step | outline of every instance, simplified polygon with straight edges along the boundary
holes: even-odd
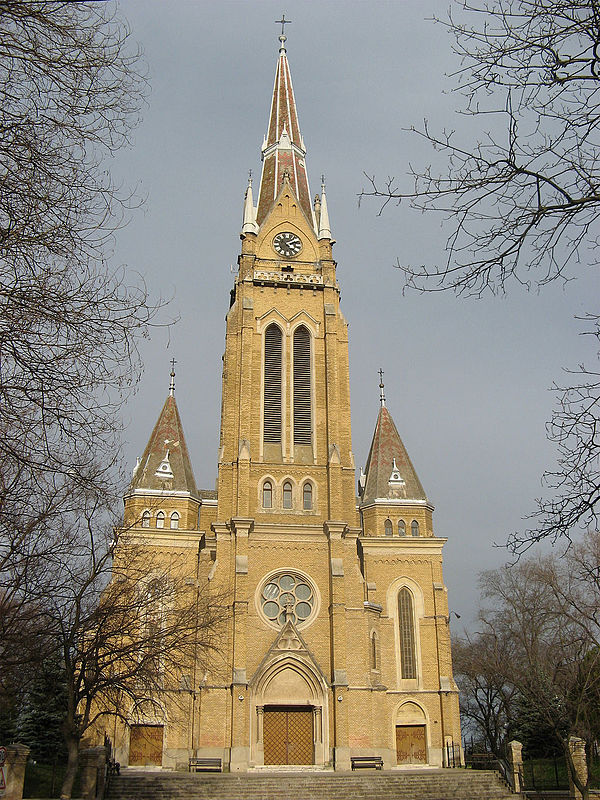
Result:
[[[105,800],[371,800],[375,797],[379,800],[508,800],[512,797],[497,773],[489,771],[445,770],[428,770],[387,773],[374,771],[368,774],[321,772],[270,772],[223,774],[205,773],[182,773],[167,771],[143,771],[129,768],[122,771],[121,775],[111,777]]]

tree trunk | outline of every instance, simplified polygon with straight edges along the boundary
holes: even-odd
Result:
[[[66,738],[67,749],[68,755],[67,766],[62,786],[60,796],[61,800],[70,800],[77,769],[78,763],[79,739],[69,734]]]

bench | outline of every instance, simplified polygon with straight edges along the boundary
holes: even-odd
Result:
[[[188,771],[209,771],[222,772],[222,758],[217,758],[205,757],[203,758],[190,758],[189,760]]]
[[[377,770],[381,770],[383,766],[383,759],[379,756],[364,756],[362,757],[351,757],[351,766],[353,771],[359,768],[376,768]]]

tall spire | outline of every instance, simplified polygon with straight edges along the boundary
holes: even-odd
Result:
[[[251,233],[257,233],[258,227],[256,224],[256,210],[253,204],[252,181],[252,170],[249,171],[248,183],[245,195],[244,209],[242,230],[242,234]]]
[[[263,167],[257,207],[256,222],[261,225],[281,189],[282,183],[286,174],[303,211],[314,226],[315,222],[311,202],[305,162],[306,151],[300,131],[295,100],[285,45],[287,38],[283,30],[284,24],[291,22],[283,17],[278,23],[282,23],[282,32],[279,37],[280,45],[267,133],[262,148]]]

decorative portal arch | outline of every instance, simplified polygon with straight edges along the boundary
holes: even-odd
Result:
[[[266,660],[250,682],[251,734],[250,761],[255,765],[272,764],[325,764],[326,755],[329,751],[327,685],[324,678],[304,653],[288,653]]]
[[[428,717],[422,706],[414,700],[407,700],[398,707],[395,714],[394,735],[397,762],[399,766],[411,767],[429,764],[429,757],[430,743]]]

